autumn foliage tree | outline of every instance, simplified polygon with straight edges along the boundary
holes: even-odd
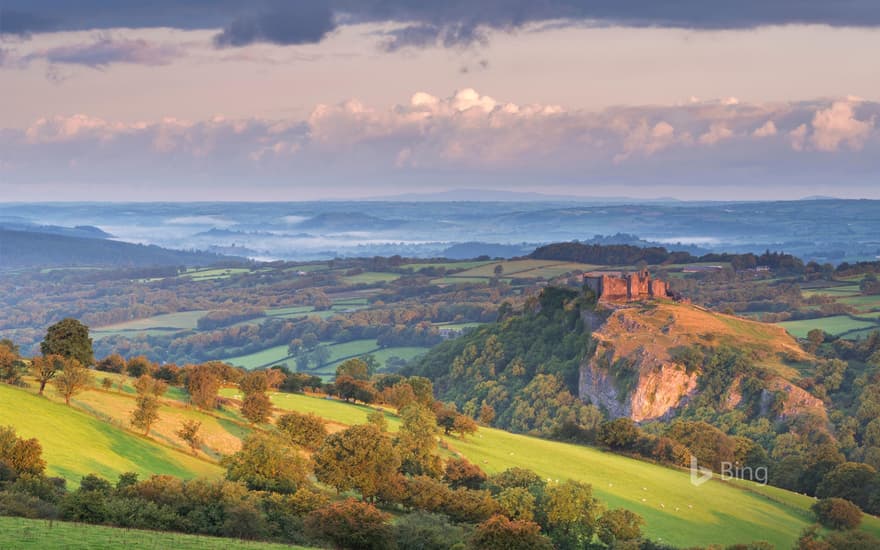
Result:
[[[477,550],[553,550],[553,545],[549,539],[541,534],[539,524],[529,521],[511,520],[502,515],[496,515],[477,526],[470,542],[472,547]]]
[[[326,425],[323,419],[312,413],[305,414],[292,411],[283,415],[278,419],[277,424],[278,428],[284,434],[294,443],[311,450],[316,450],[320,447],[327,435]]]
[[[307,532],[316,537],[331,542],[336,548],[353,548],[365,550],[383,550],[393,548],[393,529],[390,523],[391,516],[379,510],[370,504],[352,499],[347,499],[318,509],[309,514],[304,523]]]
[[[87,388],[92,383],[92,375],[88,368],[84,367],[77,359],[72,359],[66,362],[63,370],[54,377],[53,382],[57,391],[64,399],[68,407],[72,398]]]
[[[194,420],[184,420],[179,429],[174,433],[181,439],[188,444],[193,454],[196,454],[198,449],[202,443],[202,438],[200,434],[201,422]]]
[[[364,500],[373,500],[379,493],[383,486],[394,483],[401,462],[388,436],[371,424],[356,425],[327,437],[322,445],[313,456],[316,477],[320,481],[335,488],[339,491],[356,490],[361,493]]]
[[[212,409],[216,407],[217,402],[217,398],[222,382],[221,378],[212,365],[205,364],[203,365],[192,366],[187,368],[187,390],[190,396],[191,401],[198,407],[204,409]]]
[[[243,441],[241,450],[223,459],[222,463],[227,469],[227,480],[244,482],[252,490],[272,491],[282,493],[294,493],[300,487],[308,483],[309,468],[308,461],[283,439],[279,435],[254,432]]]
[[[12,426],[0,427],[0,481],[13,481],[21,474],[36,475],[41,475],[45,469],[46,464],[42,457],[42,447],[37,439],[26,439],[19,437]]]

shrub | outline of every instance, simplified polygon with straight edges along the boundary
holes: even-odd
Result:
[[[862,513],[858,506],[847,500],[840,498],[832,497],[818,500],[811,508],[820,523],[824,526],[833,529],[842,530],[855,528],[860,524],[862,517]]]
[[[470,542],[473,547],[478,550],[552,550],[553,546],[549,539],[540,534],[540,525],[530,521],[512,521],[502,515],[496,515],[477,526]]]
[[[447,550],[457,545],[463,545],[466,538],[466,532],[464,528],[453,524],[445,517],[441,515],[423,512],[415,512],[406,515],[399,519],[395,526],[397,550]]]
[[[382,512],[370,504],[351,499],[334,503],[314,511],[307,516],[304,524],[308,533],[317,538],[330,542],[340,548],[356,548],[366,550],[382,550],[392,548],[394,533],[389,521],[391,516]]]

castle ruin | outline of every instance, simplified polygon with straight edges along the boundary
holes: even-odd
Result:
[[[666,281],[652,279],[647,269],[643,269],[637,273],[607,272],[592,272],[584,275],[584,283],[596,296],[598,300],[609,302],[619,302],[636,301],[669,296],[669,290]]]

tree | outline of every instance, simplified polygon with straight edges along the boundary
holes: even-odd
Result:
[[[370,412],[367,416],[367,422],[377,427],[380,431],[385,432],[388,430],[388,422],[385,415],[385,411],[378,409]]]
[[[337,548],[348,548],[364,550],[384,550],[393,548],[393,529],[390,523],[391,516],[379,510],[370,504],[351,499],[347,499],[340,502],[336,502],[311,512],[306,518],[304,524],[307,532],[315,537],[329,541]]]
[[[227,478],[231,481],[242,481],[249,489],[256,490],[273,491],[283,493],[295,493],[298,487],[308,484],[308,463],[298,452],[277,435],[258,432],[253,432],[243,441],[241,450],[225,458],[221,462],[227,469]]]
[[[181,427],[174,433],[188,444],[193,454],[196,454],[198,449],[202,443],[202,439],[199,433],[201,426],[201,422],[194,420],[184,420],[181,425]]]
[[[596,525],[596,519],[599,509],[599,502],[593,498],[591,486],[577,481],[568,480],[562,483],[549,485],[544,492],[544,497],[541,504],[545,518],[545,524],[551,536],[560,546],[565,545],[577,547],[589,542],[593,535]]]
[[[245,396],[255,393],[263,393],[269,390],[269,382],[267,374],[265,371],[251,371],[246,374],[239,384],[239,388]]]
[[[126,361],[119,353],[114,353],[107,356],[97,362],[96,369],[100,371],[118,373],[122,373],[126,371]]]
[[[643,518],[637,514],[625,509],[614,509],[604,512],[598,522],[598,536],[601,541],[610,547],[614,547],[617,542],[637,540],[641,537],[641,528],[644,523]]]
[[[46,356],[33,358],[31,365],[31,373],[36,379],[39,385],[39,389],[38,394],[42,396],[47,383],[54,379],[57,374],[63,370],[67,362],[63,356],[54,354]]]
[[[189,394],[192,402],[198,407],[204,409],[212,409],[216,407],[217,397],[222,382],[220,377],[211,365],[198,365],[188,369],[187,388]]]
[[[402,472],[411,475],[428,475],[438,479],[443,473],[441,460],[437,454],[437,438],[438,428],[435,415],[428,409],[415,401],[400,411],[402,422],[395,443],[402,460]]]
[[[22,385],[22,376],[25,370],[25,365],[20,356],[17,347],[8,340],[0,340],[0,381],[12,385]]]
[[[80,393],[90,385],[92,380],[92,376],[90,371],[75,359],[71,359],[60,373],[56,375],[53,381],[57,391],[64,397],[66,403],[69,407],[71,398]]]
[[[393,483],[400,464],[400,460],[388,436],[371,424],[356,425],[327,437],[323,444],[313,456],[316,476],[318,480],[335,488],[339,491],[354,489],[360,492],[364,500],[373,500],[383,486]]]
[[[157,365],[141,354],[140,356],[133,357],[126,362],[126,370],[129,376],[136,377],[140,377],[146,375],[151,375],[158,369]]]
[[[502,490],[496,498],[504,515],[512,520],[533,521],[535,517],[536,497],[528,489],[521,487],[513,487]]]
[[[493,407],[487,403],[483,403],[480,408],[479,419],[480,423],[487,426],[491,425],[494,420],[495,416],[495,411]]]
[[[815,352],[818,348],[825,340],[826,334],[823,330],[819,329],[811,329],[807,334],[807,340],[809,344],[808,348],[810,352]]]
[[[144,374],[137,379],[134,384],[134,387],[138,395],[151,395],[156,397],[160,397],[168,390],[168,384],[164,381],[155,379],[148,375]]]
[[[312,413],[305,414],[297,412],[289,412],[280,417],[277,421],[278,428],[283,433],[294,443],[310,450],[316,450],[320,447],[327,435],[326,425],[322,418]]]
[[[357,380],[368,380],[370,375],[369,370],[369,365],[363,360],[359,358],[353,358],[345,361],[338,366],[336,370],[336,374],[337,378],[343,376],[349,376]]]
[[[242,402],[241,408],[241,412],[244,417],[253,424],[265,423],[271,415],[272,411],[272,404],[270,399],[266,393],[260,392],[256,392],[246,396]]]
[[[841,530],[857,528],[862,519],[862,513],[858,506],[847,500],[834,497],[819,500],[813,504],[811,508],[820,523],[824,526],[832,529]]]
[[[451,548],[464,548],[465,532],[463,528],[452,523],[443,515],[424,512],[413,512],[400,517],[395,524],[397,550],[447,550]]]
[[[454,489],[464,487],[471,489],[480,489],[487,480],[487,475],[476,465],[463,458],[450,458],[447,462],[445,467],[444,480]]]
[[[37,439],[24,439],[17,436],[15,429],[11,426],[0,427],[0,481],[11,481],[23,474],[38,476],[45,470],[46,464],[42,457],[42,447]],[[4,479],[5,474],[10,479]]]
[[[158,398],[154,395],[149,393],[142,393],[136,399],[136,408],[131,412],[130,422],[133,427],[144,430],[144,435],[148,435],[152,426],[159,417],[159,410],[160,406]]]
[[[597,435],[597,441],[601,444],[616,450],[624,450],[632,448],[638,439],[639,431],[634,422],[628,418],[619,418],[610,421],[604,422],[600,425]]]
[[[88,327],[75,319],[66,318],[48,327],[46,336],[40,345],[41,351],[44,356],[53,355],[60,355],[66,358],[75,359],[82,365],[87,366],[94,364],[94,355]]]
[[[550,550],[554,547],[548,538],[540,534],[540,525],[530,521],[512,521],[501,515],[496,515],[477,526],[470,542],[473,548],[480,550]]]

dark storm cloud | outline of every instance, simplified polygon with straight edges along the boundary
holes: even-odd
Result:
[[[721,2],[702,0],[680,0],[672,2],[652,0],[264,0],[154,0],[147,2],[108,0],[4,0],[0,12],[0,33],[25,36],[32,33],[66,30],[79,30],[121,27],[141,28],[162,26],[183,29],[222,29],[215,39],[219,46],[237,46],[257,42],[296,44],[318,42],[339,24],[366,22],[397,22],[407,25],[389,34],[385,46],[392,50],[407,46],[461,46],[485,40],[485,29],[513,30],[526,24],[560,20],[573,24],[613,25],[702,29],[745,29],[768,25],[801,24],[822,24],[834,26],[880,27],[880,3],[875,0],[797,0]]]

